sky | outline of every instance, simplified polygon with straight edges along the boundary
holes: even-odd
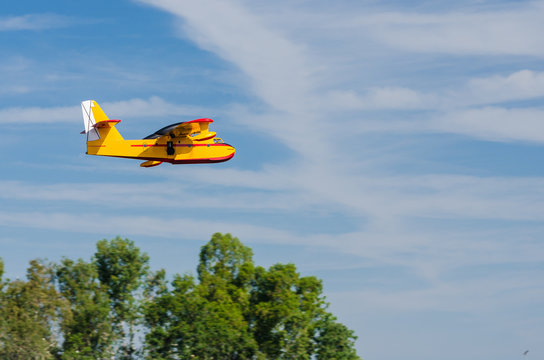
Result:
[[[119,235],[130,239],[151,257],[152,269],[165,268],[169,274],[195,272],[199,250],[214,232],[231,233],[253,249],[256,265],[294,262],[301,274],[321,277],[330,310],[357,335],[356,349],[364,360],[509,359],[544,358],[544,170],[541,164],[544,148],[544,1],[413,1],[343,0],[339,1],[187,0],[54,1],[21,0],[0,3],[0,252],[8,278],[23,278],[30,259],[91,258],[98,240]],[[140,168],[137,160],[86,156],[80,101],[95,99],[110,118],[123,120],[116,127],[126,139],[140,139],[171,123],[205,117],[215,119],[212,130],[237,149],[234,159],[220,164],[174,165]]]

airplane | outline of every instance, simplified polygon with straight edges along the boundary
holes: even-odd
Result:
[[[231,145],[224,143],[222,139],[217,137],[215,132],[209,131],[209,124],[214,120],[204,118],[168,125],[140,140],[125,140],[115,127],[121,120],[109,119],[95,100],[86,100],[81,103],[83,119],[85,128],[81,133],[87,135],[87,154],[92,155],[139,159],[145,161],[139,165],[143,167],[153,167],[166,162],[173,164],[216,163],[230,160],[235,155],[235,149]]]

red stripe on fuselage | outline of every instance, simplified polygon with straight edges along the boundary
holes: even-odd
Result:
[[[173,164],[186,164],[209,163],[215,163],[224,162],[230,160],[234,156],[234,152],[232,154],[224,157],[212,158],[187,159],[182,160],[178,160],[166,158],[156,157],[134,157],[128,156],[106,155],[101,155],[103,156],[134,159],[145,160],[158,161],[167,162]]]
[[[208,146],[230,146],[229,144],[221,143],[219,144],[173,144],[174,147],[187,147]],[[164,144],[132,144],[131,147],[165,147],[168,145]]]

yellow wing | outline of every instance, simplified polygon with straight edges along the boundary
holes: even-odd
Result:
[[[157,139],[163,137],[176,138],[187,137],[195,141],[201,141],[210,139],[216,136],[216,132],[209,132],[209,124],[214,120],[205,118],[184,122],[176,123],[167,126],[144,138],[145,139]]]

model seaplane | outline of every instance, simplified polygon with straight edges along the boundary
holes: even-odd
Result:
[[[81,133],[87,135],[87,154],[93,155],[140,159],[145,161],[139,165],[145,167],[153,167],[165,162],[173,164],[206,163],[224,162],[234,157],[235,149],[216,136],[215,132],[209,131],[209,124],[214,120],[205,118],[172,124],[167,126],[140,140],[125,140],[115,127],[121,120],[110,120],[95,100],[86,100],[81,103],[85,130]]]

